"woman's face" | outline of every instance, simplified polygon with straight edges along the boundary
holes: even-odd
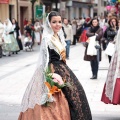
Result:
[[[110,22],[111,26],[116,26],[116,20],[114,19],[113,18]]]
[[[15,19],[12,19],[12,23],[15,24]]]
[[[98,21],[97,20],[93,20],[92,23],[92,24],[94,27],[98,26]]]
[[[55,33],[56,33],[61,29],[62,25],[62,20],[60,16],[53,16],[51,19],[50,23],[51,27],[54,32]]]

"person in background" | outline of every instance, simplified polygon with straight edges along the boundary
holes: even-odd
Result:
[[[77,22],[74,20],[72,23],[73,35],[73,43],[71,44],[76,45],[77,37],[76,36],[77,26]]]
[[[105,50],[107,46],[106,39],[104,36],[104,34],[106,30],[109,26],[108,21],[111,19],[112,15],[113,14],[109,13],[108,14],[105,19],[105,22],[103,28],[103,37],[101,41],[102,42],[102,46],[103,52]]]
[[[4,30],[4,26],[0,20],[0,58],[2,58],[2,43],[3,45],[2,35]]]
[[[66,37],[65,41],[67,45],[66,48],[66,58],[69,59],[70,50],[70,46],[72,42],[73,44],[73,33],[72,26],[68,23],[68,19],[66,18],[63,19],[63,24],[64,30],[67,36]]]
[[[103,28],[105,24],[105,21],[104,16],[100,16],[100,18],[99,23],[101,28]]]
[[[31,23],[32,25],[31,20],[29,20],[27,24],[24,29],[25,29],[25,36],[28,36],[26,37],[30,36],[31,38],[31,30],[32,32]]]
[[[109,27],[108,21],[111,19],[112,15],[113,14],[109,13],[108,14],[106,17],[105,22],[105,26],[108,27]]]
[[[101,41],[100,41],[103,35],[103,31],[101,27],[100,29],[99,22],[99,20],[97,18],[93,18],[91,21],[91,27],[89,27],[86,34],[88,38],[89,37],[96,36],[96,40],[99,45],[100,47],[101,45]],[[98,75],[98,73],[99,61],[101,61],[101,48],[99,48],[99,60],[97,59],[97,55],[92,55],[94,56],[87,55],[87,46],[85,52],[84,60],[89,61],[90,61],[92,73],[92,77],[89,79],[97,79]]]
[[[115,6],[114,8],[113,6],[110,10],[110,13],[113,15],[111,16],[117,17],[116,10]]]
[[[12,26],[14,30],[14,37],[16,38],[18,45],[21,51],[22,49],[23,51],[23,47],[21,39],[21,35],[20,28],[17,21],[16,21],[14,17],[12,20]],[[17,53],[19,51],[16,51],[16,55]],[[14,55],[14,52],[13,53]]]
[[[71,19],[70,21],[68,18],[68,24],[71,25],[72,25]]]
[[[90,24],[91,18],[88,17],[88,19],[87,17],[83,25],[82,26],[83,30],[81,35],[79,41],[84,43],[84,41],[85,43],[88,38],[86,35],[87,29],[92,25]]]
[[[84,24],[85,20],[81,17],[80,17],[78,22],[77,25],[77,29],[78,29]]]
[[[109,42],[113,42],[114,40],[114,38],[117,34],[118,29],[119,29],[118,25],[118,21],[116,17],[111,17],[108,23],[109,25],[109,26],[106,30],[104,34],[104,37],[106,41],[105,41],[108,46]],[[110,64],[111,60],[112,57],[108,55],[109,62]]]
[[[39,23],[40,22],[36,20],[35,25],[34,23],[34,27],[35,31],[34,29],[35,37],[35,39],[38,45],[40,45],[40,32],[41,28]]]
[[[14,52],[19,51],[19,47],[17,42],[14,36],[14,29],[13,29],[11,21],[8,19],[6,21],[5,19],[4,27],[4,31],[2,37],[4,41],[3,48],[4,54],[7,55],[8,53],[8,56],[11,56],[12,52]]]
[[[28,23],[28,19],[26,17],[24,20],[24,26],[25,28]]]
[[[33,25],[31,20],[29,20],[28,23],[25,28],[26,37],[29,37],[29,35],[32,39],[33,46],[34,44],[34,37],[35,39],[34,32],[34,25]]]

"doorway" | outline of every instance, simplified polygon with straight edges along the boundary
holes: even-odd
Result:
[[[14,17],[16,20],[15,15],[14,5],[9,5],[9,18],[11,21]]]
[[[24,32],[24,20],[25,18],[28,19],[28,7],[20,7],[20,27],[22,35]]]

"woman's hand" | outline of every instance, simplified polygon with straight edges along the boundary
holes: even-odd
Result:
[[[21,41],[21,36],[19,36],[18,37]]]
[[[60,55],[61,55],[63,61],[66,63],[66,52],[67,51],[63,50]]]

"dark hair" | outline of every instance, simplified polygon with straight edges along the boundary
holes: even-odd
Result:
[[[69,20],[67,18],[63,18],[63,20],[65,19]]]
[[[53,16],[61,16],[58,12],[54,11],[50,12],[50,13],[48,17],[49,22],[50,22]]]
[[[116,26],[118,26],[118,19],[114,16],[112,16],[108,22],[108,23],[111,27],[110,21],[111,22],[114,18],[116,22]]]
[[[67,18],[63,18],[63,23],[64,21],[64,20],[69,20]],[[68,22],[69,22],[70,21],[68,21]]]
[[[97,18],[93,18],[90,23],[92,25],[93,20],[97,20],[99,24],[99,19]]]
[[[15,25],[16,23],[17,22],[15,18],[13,18],[11,19],[15,21]]]

